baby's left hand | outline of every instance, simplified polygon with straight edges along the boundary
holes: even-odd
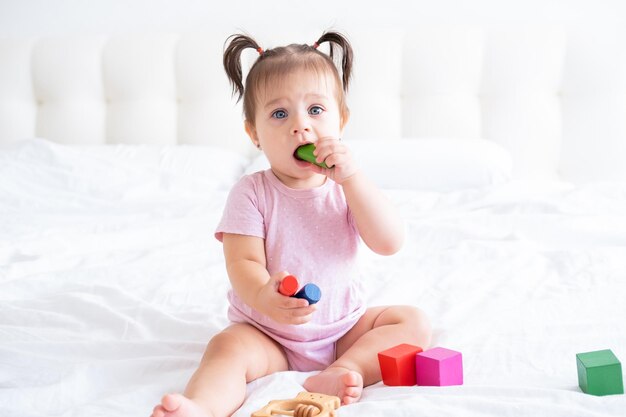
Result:
[[[316,157],[316,161],[320,162],[324,162],[331,168],[323,168],[311,163],[310,168],[317,173],[322,174],[330,178],[337,183],[340,184],[346,180],[357,172],[357,168],[356,164],[352,158],[350,151],[340,140],[332,137],[324,137],[315,142],[315,150],[313,153]]]

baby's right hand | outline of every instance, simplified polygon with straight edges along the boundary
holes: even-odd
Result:
[[[269,281],[263,286],[257,295],[256,309],[268,316],[278,323],[298,325],[306,323],[310,321],[313,313],[316,309],[315,304],[309,305],[308,300],[281,295],[278,291],[278,287],[282,279],[289,274],[285,271],[281,271],[271,276]]]

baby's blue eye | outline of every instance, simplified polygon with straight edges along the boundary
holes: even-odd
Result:
[[[272,115],[272,117],[279,119],[283,119],[288,116],[287,115],[286,111],[282,110],[276,110]]]
[[[313,115],[321,115],[324,110],[322,107],[318,106],[314,106],[310,108],[309,113]]]

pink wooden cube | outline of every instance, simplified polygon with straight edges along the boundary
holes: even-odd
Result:
[[[440,347],[437,347],[420,353],[416,354],[416,379],[417,385],[426,386],[438,386],[463,385],[463,377],[462,354],[456,351]]]

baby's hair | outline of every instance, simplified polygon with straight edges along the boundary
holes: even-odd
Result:
[[[353,56],[352,48],[347,38],[338,32],[326,31],[313,45],[301,44],[293,44],[286,46],[263,50],[255,40],[249,36],[241,34],[235,34],[227,38],[224,49],[223,64],[231,85],[233,96],[237,95],[237,102],[243,98],[244,116],[246,120],[253,124],[257,101],[257,91],[261,85],[266,86],[268,82],[276,79],[281,75],[288,74],[297,69],[308,69],[332,75],[337,85],[337,98],[342,116],[347,116],[349,112],[345,100],[345,94],[348,90],[352,70]],[[241,63],[241,55],[244,50],[250,48],[255,50],[260,54],[252,66],[245,80],[245,88]],[[335,62],[337,48],[340,48],[342,53],[340,62],[341,78]],[[329,55],[325,54],[317,49],[324,42],[329,42]]]

